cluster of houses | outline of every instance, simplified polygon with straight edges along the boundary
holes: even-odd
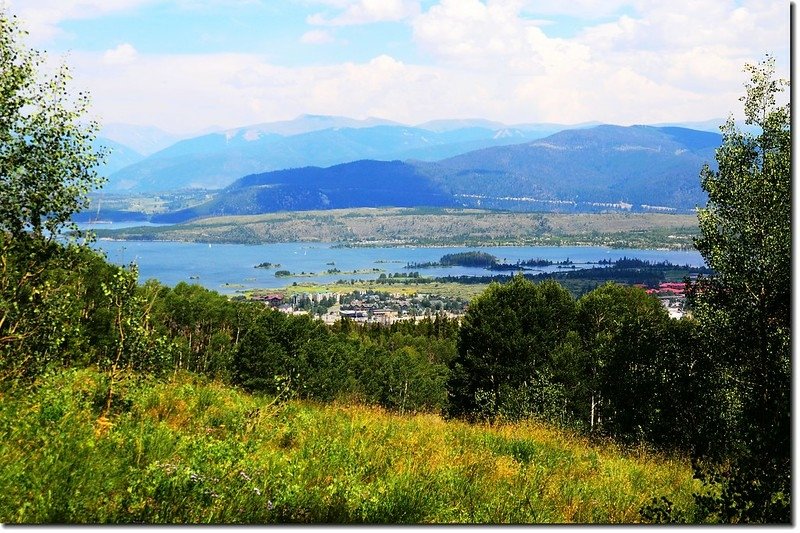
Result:
[[[408,295],[400,293],[381,293],[361,290],[346,294],[335,292],[298,293],[290,295],[278,293],[255,294],[251,296],[251,300],[260,301],[286,314],[299,315],[308,314],[318,317],[330,325],[344,317],[359,323],[375,323],[387,325],[403,320],[419,320],[425,317],[443,313],[450,318],[461,317],[466,311],[468,302],[460,298],[450,298],[429,294]],[[684,315],[685,301],[685,284],[678,282],[661,282],[657,288],[650,288],[640,285],[647,293],[657,296],[672,318],[680,318]]]
[[[685,299],[685,293],[686,285],[682,282],[661,282],[657,288],[646,289],[647,293],[657,296],[672,318],[679,319],[684,315]]]
[[[311,293],[299,293],[285,296],[278,293],[253,295],[251,299],[262,302],[282,312],[295,315],[308,314],[321,318],[325,323],[332,324],[344,317],[359,323],[376,323],[386,325],[405,320],[419,320],[425,317],[443,313],[449,318],[460,317],[466,310],[468,301],[458,298],[448,298],[427,294],[406,295],[399,293],[377,293],[370,291],[355,291],[348,294],[331,292]]]

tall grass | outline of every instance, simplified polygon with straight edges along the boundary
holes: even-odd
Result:
[[[639,509],[653,497],[664,495],[691,516],[693,491],[697,490],[687,462],[642,451],[623,451],[611,445],[600,446],[533,422],[490,427],[443,420],[435,415],[400,416],[371,407],[290,402],[276,405],[271,398],[257,397],[184,373],[165,383],[131,377],[113,398],[111,414],[103,414],[108,384],[103,375],[91,370],[70,370],[47,377],[25,393],[5,393],[0,404],[0,521],[7,523],[489,523],[628,523],[640,521]]]

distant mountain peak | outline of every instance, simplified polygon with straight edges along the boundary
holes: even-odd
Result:
[[[398,123],[383,119],[371,117],[364,119],[355,119],[341,116],[309,114],[302,114],[293,119],[249,125],[230,129],[223,132],[226,136],[232,137],[247,131],[245,140],[257,140],[259,134],[275,134],[285,136],[298,135],[333,128],[364,128],[385,125],[401,126]]]
[[[562,127],[555,125],[534,125],[508,126],[479,119],[463,119],[437,121],[442,131],[396,124],[379,118],[356,119],[326,115],[305,114],[291,120],[245,126],[183,140],[140,161],[133,162],[113,173],[115,167],[105,170],[111,174],[107,190],[165,191],[194,186],[221,188],[246,175],[276,170],[315,166],[324,167],[361,159],[443,162],[447,159],[472,152],[466,169],[488,170],[482,161],[479,166],[474,158],[490,157],[491,153],[482,151],[494,147],[509,146],[508,151],[493,152],[511,162],[527,156],[524,149],[539,151],[544,160],[563,154],[566,160],[550,162],[564,169],[565,178],[597,172],[613,163],[608,157],[618,154],[652,154],[655,147],[685,159],[696,157],[700,150],[713,155],[713,148],[719,145],[719,134],[673,127],[599,125],[593,128]],[[605,154],[595,162],[597,168],[578,168],[574,155],[578,149],[587,154]],[[515,169],[510,175],[524,177],[533,184],[547,168]],[[515,197],[517,191],[509,190],[501,194]],[[574,173],[566,171],[568,167],[575,167]],[[503,167],[498,172],[508,172]]]
[[[483,128],[493,130],[505,129],[507,126],[502,123],[485,119],[477,118],[467,118],[463,119],[441,119],[429,121],[415,126],[415,127],[441,133],[466,128]]]
[[[504,128],[496,131],[493,137],[494,139],[513,138],[521,138],[525,136],[517,129]]]
[[[120,144],[128,147],[145,156],[149,155],[169,146],[182,139],[181,136],[171,133],[165,131],[153,126],[147,126],[119,123],[108,123],[103,126],[100,136]]]

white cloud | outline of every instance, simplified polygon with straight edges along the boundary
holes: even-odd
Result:
[[[103,123],[126,123],[155,125],[170,131],[197,131],[211,124],[229,127],[292,118],[302,113],[343,115],[358,118],[376,116],[412,123],[442,116],[462,117],[483,115],[492,108],[493,87],[459,72],[406,64],[384,54],[364,63],[347,63],[325,66],[287,67],[268,63],[260,56],[241,54],[224,54],[185,56],[176,55],[154,56],[140,53],[135,62],[104,69],[96,68],[103,54],[76,53],[70,56],[75,88],[90,88],[94,112]]]
[[[324,30],[310,30],[302,35],[299,42],[306,44],[327,44],[336,41],[332,34],[328,31]]]
[[[443,67],[481,73],[487,79],[503,80],[493,98],[507,97],[518,108],[520,117],[562,122],[598,120],[624,123],[700,119],[723,116],[741,107],[736,98],[742,91],[742,64],[762,59],[764,52],[772,51],[784,60],[779,60],[779,74],[788,78],[789,5],[763,0],[687,0],[668,2],[635,1],[610,3],[606,10],[597,9],[585,17],[606,17],[627,6],[627,13],[610,22],[587,27],[573,39],[548,37],[547,25],[538,20],[552,14],[572,14],[561,2],[524,2],[520,0],[442,0],[413,21],[414,41]]]
[[[649,78],[689,90],[711,91],[720,86],[740,86],[742,64],[762,59],[764,53],[773,52],[783,59],[778,64],[782,74],[788,77],[789,17],[788,3],[747,0],[742,2],[711,0],[684,0],[663,4],[655,4],[639,18],[624,17],[613,23],[586,29],[578,39],[591,48],[599,60],[618,68],[627,64]]]
[[[67,20],[99,18],[111,13],[124,11],[145,5],[155,3],[160,0],[5,0],[5,4],[9,7],[10,12],[19,16],[24,22],[25,29],[29,31],[31,40],[33,44],[43,43],[61,34],[62,30],[58,26],[62,21]]]
[[[413,21],[414,39],[421,47],[445,63],[458,67],[535,76],[552,63],[586,57],[587,51],[583,45],[560,39],[549,39],[540,27],[542,21],[530,20],[519,16],[524,2],[491,0],[486,3],[476,0],[444,0]]]
[[[543,20],[554,13],[534,9],[538,3],[515,0],[442,0],[424,11],[414,14],[419,2],[383,2],[383,7],[363,0],[316,0],[313,5],[329,7],[321,20],[330,25],[407,17],[416,47],[426,60],[424,65],[399,60],[400,54],[380,55],[368,61],[308,66],[279,66],[257,54],[156,55],[137,52],[128,42],[104,53],[73,52],[69,58],[77,87],[91,91],[95,110],[104,122],[150,123],[172,131],[199,130],[211,124],[229,127],[292,118],[303,113],[346,115],[358,118],[378,116],[406,123],[418,123],[437,118],[483,117],[508,123],[548,121],[564,123],[596,120],[622,124],[701,120],[725,116],[740,109],[744,62],[758,60],[768,51],[778,57],[779,74],[788,78],[788,6],[768,0],[682,0],[682,4],[633,0],[626,11],[609,22],[607,13],[571,38],[553,38]],[[309,44],[330,42],[338,29],[318,27],[306,32],[300,41]],[[107,3],[99,0],[85,0],[80,5]],[[40,8],[48,0],[29,0]],[[132,6],[138,0],[124,0],[121,4]]]
[[[129,43],[123,43],[112,49],[105,51],[102,59],[104,64],[111,65],[123,65],[131,63],[136,60],[138,53],[136,49]]]
[[[324,13],[317,13],[308,17],[307,22],[312,25],[337,26],[366,24],[385,21],[398,21],[412,18],[420,13],[420,5],[419,0],[357,0],[348,2],[326,2],[326,4],[343,11],[334,16],[328,16]]]
[[[261,4],[263,0],[168,0],[178,5],[181,9],[190,10],[200,10],[213,9],[219,7],[231,7],[235,8],[244,6],[257,5]]]

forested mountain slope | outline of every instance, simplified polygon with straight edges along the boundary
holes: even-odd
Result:
[[[455,199],[435,183],[420,173],[416,167],[399,161],[385,162],[367,160],[325,168],[309,167],[248,176],[237,181],[212,200],[202,205],[154,217],[153,221],[169,223],[210,216],[254,214],[282,211],[390,206],[405,207],[422,206],[456,206]]]
[[[703,164],[714,160],[714,149],[722,138],[717,134],[681,128],[638,126],[625,127],[604,125],[588,129],[562,131],[546,138],[527,143],[475,151],[438,162],[424,167],[426,174],[452,194],[484,196],[482,204],[488,207],[492,197],[532,197],[540,200],[613,203],[620,202],[689,209],[705,200],[698,183],[698,170]]]
[[[563,131],[540,140],[479,150],[436,162],[406,161],[383,162],[364,160],[325,168],[308,167],[248,175],[234,182],[206,204],[156,217],[157,222],[179,222],[206,216],[268,213],[277,211],[387,206],[448,206],[501,208],[520,210],[594,211],[607,208],[609,204],[628,203],[633,210],[662,209],[670,211],[687,211],[704,202],[705,197],[698,183],[698,171],[705,162],[713,161],[713,149],[721,140],[718,134],[673,127],[658,128],[645,126],[622,127],[605,125],[587,129]],[[394,134],[388,128],[385,133],[391,138]],[[362,128],[361,134],[373,135]]]
[[[221,188],[248,174],[306,166],[328,166],[365,159],[389,160],[400,159],[418,159],[432,161],[489,146],[503,145],[543,137],[544,133],[503,128],[498,130],[482,127],[468,126],[452,130],[436,131],[406,126],[366,122],[370,126],[356,127],[351,120],[348,127],[334,127],[285,135],[296,130],[288,123],[273,127],[262,125],[214,133],[183,140],[113,174],[106,189],[110,191],[163,191],[192,187]]]

